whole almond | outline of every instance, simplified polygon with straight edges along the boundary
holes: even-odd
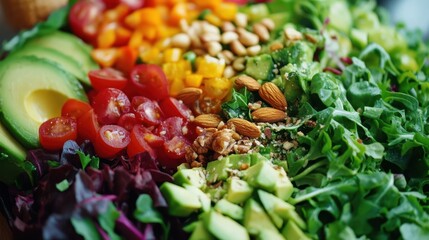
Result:
[[[258,82],[253,78],[249,76],[245,75],[240,75],[242,76],[237,77],[235,81],[235,84],[240,88],[245,87],[250,91],[257,91],[259,90],[261,86],[259,82]]]
[[[272,123],[281,121],[285,119],[287,115],[286,114],[285,112],[274,108],[268,107],[262,107],[264,108],[260,108],[252,112],[252,117],[254,121],[259,122],[265,122]]]
[[[183,89],[177,94],[176,99],[180,100],[187,105],[192,105],[196,102],[195,101],[199,99],[202,94],[202,90],[199,88],[188,87]]]
[[[194,123],[198,126],[205,128],[217,128],[220,123],[222,120],[219,115],[215,114],[203,114],[194,118],[193,123]]]
[[[258,138],[261,134],[261,132],[259,128],[253,123],[244,119],[238,118],[233,118],[228,120],[227,124],[233,124],[236,132],[244,136],[246,136],[252,138]]]
[[[274,108],[284,111],[287,107],[287,103],[286,99],[284,95],[281,91],[274,83],[268,82],[262,85],[258,92],[261,98],[269,104]]]

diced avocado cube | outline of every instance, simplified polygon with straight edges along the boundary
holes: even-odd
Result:
[[[354,45],[358,46],[360,48],[364,48],[368,43],[368,33],[364,31],[357,29],[353,28],[350,32],[350,38]]]
[[[277,66],[279,68],[284,66],[289,63],[289,59],[288,54],[289,56],[289,52],[288,48],[281,48],[283,49],[279,49],[272,52],[271,55],[274,62]]]
[[[227,192],[225,198],[229,201],[233,203],[239,204],[243,202],[249,198],[252,195],[253,189],[247,182],[240,179],[236,177],[233,177],[228,180],[228,185]]]
[[[168,206],[168,211],[172,216],[183,217],[189,216],[189,215],[198,210],[202,207],[199,198],[194,194],[186,189],[172,183],[166,182],[161,185],[160,190],[167,202]]]
[[[277,228],[281,228],[284,222],[284,220],[279,214],[279,212],[292,211],[296,208],[292,205],[273,195],[262,190],[258,190],[258,195],[260,200],[266,211]]]
[[[198,221],[196,221],[191,223],[190,223],[186,225],[183,227],[183,231],[189,233],[193,232],[195,230],[196,226],[198,223]]]
[[[268,16],[270,12],[266,4],[251,4],[253,5],[248,5],[245,7],[243,7],[242,11],[247,15],[250,21],[258,21]]]
[[[259,153],[253,153],[251,154],[250,155],[251,159],[251,163],[250,166],[256,165],[258,163],[262,161],[268,161],[268,159]]]
[[[191,169],[181,169],[176,172],[173,176],[174,180],[175,183],[181,186],[185,184],[187,184],[195,186],[199,188],[202,188],[206,186],[206,180],[203,168],[193,168]]]
[[[277,231],[272,231],[262,230],[259,235],[257,235],[256,239],[259,240],[285,240],[285,238]]]
[[[180,164],[178,167],[177,165],[177,169],[178,171],[182,169],[190,169],[190,165],[187,163],[184,163]]]
[[[206,214],[203,218],[204,225],[207,230],[218,239],[228,240],[232,239],[237,240],[250,240],[249,235],[245,228],[235,221],[228,217],[225,216],[213,210]]]
[[[249,233],[250,234],[255,236],[260,234],[263,231],[268,231],[279,232],[275,226],[260,204],[252,198],[246,202],[244,209],[244,213],[243,224]]]
[[[184,188],[192,193],[197,196],[201,204],[202,208],[203,211],[205,212],[210,210],[211,208],[211,200],[207,194],[197,187],[192,185],[186,184],[184,184]]]
[[[211,183],[214,183],[220,180],[226,180],[228,177],[228,173],[227,169],[231,168],[230,167],[229,157],[225,157],[223,158],[218,160],[212,161],[207,164],[207,181]]]
[[[278,180],[278,174],[277,172],[268,161],[262,161],[252,166],[248,169],[246,170],[244,174],[244,178],[250,185],[254,187],[261,188],[269,192],[273,192],[275,189],[276,184]]]
[[[211,200],[215,202],[223,198],[224,196],[227,192],[226,187],[222,186],[223,187],[209,188],[206,190],[205,190],[209,196]]]
[[[216,238],[205,228],[203,221],[198,221],[197,223],[196,221],[195,227],[189,239],[190,240],[211,240]]]
[[[288,221],[288,222],[281,232],[283,236],[287,239],[300,240],[310,240],[310,238],[304,234],[304,232],[297,226],[295,222],[291,221]]]
[[[288,222],[292,221],[298,226],[302,229],[306,229],[306,225],[305,221],[301,218],[295,210],[291,210],[287,211],[287,210],[285,211],[277,211],[277,214],[283,218],[284,219],[290,221]]]
[[[288,200],[292,194],[293,192],[293,186],[284,169],[282,168],[278,168],[277,170],[279,175],[275,188],[274,193],[277,197],[283,200]]]
[[[250,166],[251,164],[251,158],[250,154],[235,154],[231,155],[228,155],[232,170],[233,169],[240,169],[243,164]]]
[[[274,63],[271,56],[268,54],[262,54],[262,55],[251,57],[247,59],[245,73],[250,76],[258,80],[268,81],[272,79],[274,76],[273,70],[274,68]]]
[[[232,219],[241,221],[243,218],[243,208],[233,203],[232,203],[225,199],[220,199],[222,200],[218,201],[214,207],[215,210],[227,216],[232,218]]]

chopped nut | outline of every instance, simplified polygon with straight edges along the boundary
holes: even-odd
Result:
[[[269,40],[270,38],[270,34],[267,28],[267,27],[260,23],[253,25],[253,31],[259,38],[262,42],[265,42]]]
[[[236,30],[236,28],[233,23],[226,21],[225,23],[224,21],[221,27],[222,31],[225,32],[230,32],[231,30],[231,32]]]
[[[259,54],[259,53],[262,49],[263,48],[259,45],[253,45],[255,46],[248,47],[247,50],[247,54],[250,56],[255,56]]]
[[[245,58],[241,57],[240,57],[235,60],[234,61],[232,65],[232,66],[235,70],[240,72],[241,70],[242,72],[245,68],[245,64],[244,66],[245,60]]]
[[[262,24],[270,31],[274,30],[275,26],[275,24],[273,20],[269,18],[266,18],[262,19],[260,23]]]
[[[282,43],[278,42],[275,42],[270,45],[270,50],[273,51],[279,50],[285,47],[284,46]]]
[[[248,22],[248,19],[246,14],[242,13],[237,13],[235,17],[235,24],[239,27],[243,27],[243,28],[247,26]]]
[[[206,42],[206,46],[208,53],[212,56],[216,56],[217,54],[221,52],[222,48],[221,44],[218,42],[208,42],[207,44]]]
[[[221,40],[222,44],[228,44],[235,40],[238,40],[238,36],[239,37],[237,33],[230,31],[228,32],[224,32],[221,37]]]
[[[251,46],[257,45],[259,43],[259,39],[258,35],[255,34],[248,31],[243,28],[241,28],[237,30],[239,34],[239,40],[243,45],[248,47]]]
[[[219,42],[221,40],[221,36],[219,34],[215,33],[207,33],[201,36],[202,43],[203,42]]]
[[[230,45],[232,52],[234,52],[236,55],[241,56],[245,56],[247,52],[246,49],[240,41],[236,40],[234,41],[232,41]],[[243,68],[244,70],[244,67]]]
[[[285,150],[289,150],[293,148],[294,146],[294,144],[290,142],[287,141],[283,143],[283,147]]]
[[[231,77],[235,76],[236,73],[232,66],[229,66],[225,67],[223,74],[223,77],[227,78],[231,78]]]
[[[291,27],[288,27],[284,29],[285,38],[288,40],[293,41],[301,40],[303,36],[302,35],[300,32],[295,29]]]

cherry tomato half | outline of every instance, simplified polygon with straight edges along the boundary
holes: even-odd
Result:
[[[163,138],[167,140],[171,140],[174,136],[183,136],[183,129],[185,126],[185,122],[182,118],[176,117],[171,117],[161,122],[161,124],[155,129],[154,133]]]
[[[164,99],[160,102],[160,106],[166,117],[180,117],[186,120],[188,120],[192,114],[191,110],[182,102],[172,97],[169,97]]]
[[[45,149],[52,151],[61,150],[65,142],[69,140],[77,140],[77,126],[75,118],[68,117],[62,116],[64,117],[58,117],[50,119],[41,124],[39,128],[39,138],[41,146]]]
[[[131,73],[130,79],[132,84],[136,89],[140,95],[147,97],[153,100],[160,100],[169,97],[168,84],[166,76],[160,67],[156,65],[150,64],[142,64],[134,67]]]
[[[98,121],[93,109],[91,109],[82,115],[77,121],[78,136],[80,140],[90,140],[94,142],[96,138],[100,128]]]
[[[121,116],[118,121],[118,125],[126,129],[127,131],[131,131],[134,126],[135,125],[140,123],[139,119],[138,121],[134,113],[126,113]]]
[[[128,81],[120,71],[110,68],[106,68],[102,69],[99,69],[90,71],[88,74],[90,80],[93,88],[97,90],[101,90],[107,88],[113,88],[122,89],[126,86],[127,82]]]
[[[157,158],[156,157],[156,154],[146,141],[145,139],[145,135],[150,132],[146,129],[146,128],[140,125],[135,125],[132,130],[130,136],[130,142],[127,148],[127,153],[129,157],[133,157],[139,153],[148,152],[153,159]]]
[[[136,115],[136,118],[144,123],[145,125],[150,126],[156,126],[160,124],[160,122],[163,118],[163,113],[157,103],[157,102],[151,100],[145,97],[139,96],[137,96],[132,99],[132,103],[133,109]]]
[[[96,39],[97,31],[98,24],[101,18],[104,7],[102,3],[95,1],[86,0],[82,0],[73,5],[70,11],[69,18],[69,23],[72,30],[75,34],[87,42],[91,42]]]
[[[114,158],[119,152],[127,147],[130,142],[130,133],[124,128],[117,125],[106,125],[101,127],[94,144],[95,150],[98,156],[102,158]]]
[[[61,116],[73,117],[73,118],[77,119],[92,108],[88,103],[75,99],[68,99],[63,105],[61,111]]]
[[[121,116],[126,113],[130,112],[131,108],[131,104],[128,98],[121,90],[113,88],[107,88],[102,90],[96,95],[94,99],[93,104],[94,111],[97,116],[98,121],[101,125],[116,124]]]

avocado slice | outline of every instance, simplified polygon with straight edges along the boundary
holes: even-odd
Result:
[[[291,196],[293,192],[294,189],[292,184],[285,171],[284,168],[281,167],[277,169],[279,175],[278,179],[276,183],[274,192],[277,197],[283,200],[288,200]]]
[[[168,212],[173,216],[182,217],[186,217],[200,209],[202,206],[198,196],[186,189],[169,182],[166,182],[161,185],[160,190],[162,194],[165,198],[168,204]]]
[[[267,231],[262,230],[256,238],[258,240],[285,240],[286,238],[281,235],[278,231]]]
[[[227,171],[231,166],[229,159],[229,157],[223,157],[221,159],[209,162],[207,165],[207,181],[210,183],[214,183],[221,180],[226,180],[228,177],[228,171]]]
[[[228,217],[225,216],[213,210],[203,216],[204,225],[208,231],[218,239],[227,240],[233,239],[236,240],[250,240],[249,235],[245,228],[235,221]]]
[[[192,193],[197,196],[201,204],[202,208],[203,211],[206,212],[210,210],[211,208],[211,200],[208,194],[207,194],[197,187],[192,185],[186,184],[183,185],[184,188]]]
[[[239,204],[243,202],[249,198],[252,195],[253,189],[247,182],[240,179],[236,177],[231,177],[228,181],[228,185],[227,192],[225,198],[229,201],[233,203]]]
[[[36,170],[30,162],[26,161],[26,153],[24,148],[12,137],[4,126],[0,122],[0,163],[2,167],[0,169],[0,181],[8,185],[14,185],[20,188],[25,186],[32,185],[33,180],[32,172]]]
[[[312,239],[305,235],[305,234],[297,225],[294,221],[288,221],[288,222],[281,232],[283,236],[287,239],[305,240],[309,240]]]
[[[72,76],[51,62],[34,57],[20,57],[16,58],[7,59],[0,64],[0,120],[13,136],[26,148],[37,148],[39,145],[38,130],[40,125],[45,121],[53,117],[60,116],[62,104],[69,98],[75,98],[84,101],[88,101],[81,84]]]
[[[254,165],[247,169],[244,173],[244,178],[250,185],[254,187],[263,189],[269,192],[271,192],[275,190],[276,184],[277,183],[279,174],[278,173],[272,166],[268,161],[262,161]]]
[[[98,69],[99,67],[96,62],[90,57],[91,47],[85,43],[77,37],[71,34],[59,31],[58,31],[47,34],[39,36],[27,42],[25,46],[39,46],[49,48],[61,52],[75,60],[75,61],[81,65],[83,72],[87,73],[91,70]]]
[[[281,228],[283,226],[284,220],[279,214],[280,213],[284,213],[288,211],[294,211],[295,207],[292,205],[273,195],[262,190],[258,190],[258,195],[260,200],[266,211],[271,218],[273,222],[276,226],[277,228]]]
[[[177,171],[173,176],[174,180],[175,183],[179,185],[184,186],[184,184],[187,184],[195,186],[198,188],[203,189],[206,185],[206,180],[204,170],[203,168],[196,168],[188,169],[182,168]]]
[[[235,220],[241,221],[243,218],[243,208],[236,204],[232,203],[225,199],[222,199],[218,201],[214,207],[215,210]]]
[[[243,225],[251,235],[259,235],[263,231],[267,231],[278,232],[276,227],[271,221],[271,220],[262,207],[257,201],[252,198],[245,202],[244,211]]]
[[[82,68],[78,62],[72,58],[68,56],[63,53],[53,49],[40,46],[26,46],[12,53],[8,58],[14,57],[25,56],[33,56],[44,59],[50,60],[56,63],[64,70],[68,72],[78,79],[81,83],[86,85],[90,85],[90,83],[86,72],[82,70]]]
[[[216,238],[204,227],[204,223],[202,221],[198,221],[197,223],[196,221],[195,227],[189,239],[190,240],[213,240]]]

